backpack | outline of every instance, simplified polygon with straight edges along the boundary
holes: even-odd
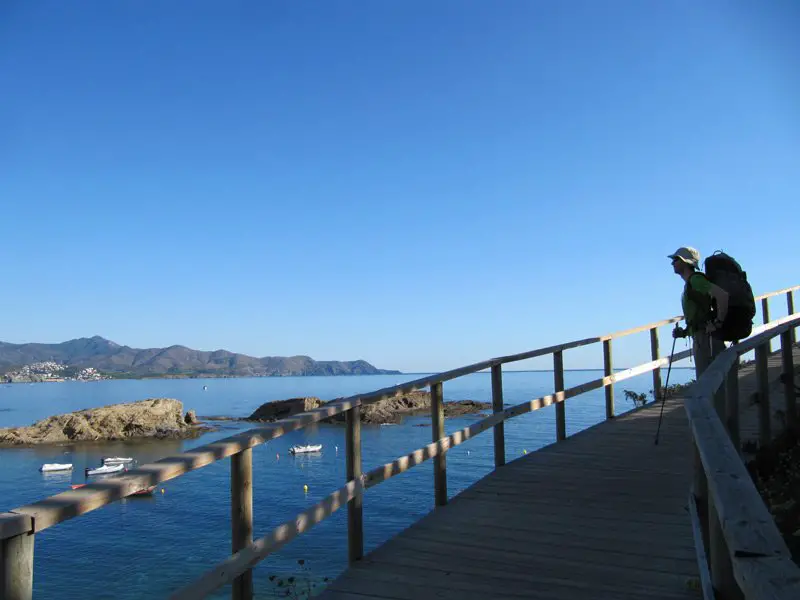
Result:
[[[747,274],[735,259],[721,251],[717,251],[705,259],[704,264],[705,275],[707,279],[727,292],[729,297],[728,304],[728,312],[718,335],[725,341],[739,341],[749,336],[752,331],[752,321],[756,313],[756,309],[753,291],[747,279]]]

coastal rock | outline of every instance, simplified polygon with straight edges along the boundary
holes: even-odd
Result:
[[[139,438],[189,438],[200,434],[205,428],[187,424],[184,417],[183,405],[179,400],[159,398],[84,410],[50,417],[37,422],[28,427],[0,429],[0,446],[15,446],[80,441],[100,441],[123,440]]]
[[[195,410],[188,410],[184,418],[184,422],[188,425],[195,425],[199,424],[199,422]]]
[[[299,397],[285,400],[273,401],[263,404],[244,420],[253,421],[265,421],[269,422],[289,417],[299,413],[306,412],[323,405],[323,401],[316,397]]]
[[[430,412],[431,398],[430,392],[421,390],[404,393],[399,393],[392,397],[361,407],[361,422],[367,424],[386,424],[399,422],[402,417],[416,414]],[[444,412],[446,417],[453,417],[476,413],[491,407],[490,403],[467,400],[444,402]],[[340,414],[331,419],[342,423],[345,419],[345,414]]]
[[[421,390],[405,393],[401,393],[361,408],[360,418],[363,424],[387,424],[398,423],[402,417],[430,411],[431,397],[429,392]],[[270,422],[289,417],[328,404],[316,397],[302,397],[265,403],[244,420],[251,421],[263,421]],[[444,402],[445,417],[453,417],[476,413],[491,408],[491,404],[469,400]],[[343,423],[346,418],[344,413],[322,421],[326,422]],[[214,420],[223,420],[225,417],[213,417]]]

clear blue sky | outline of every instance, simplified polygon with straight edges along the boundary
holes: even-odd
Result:
[[[380,367],[415,371],[444,369],[495,356],[622,329],[678,313],[681,284],[665,256],[681,244],[695,245],[704,254],[722,247],[745,264],[757,293],[798,283],[800,153],[800,2],[489,1],[449,0],[275,2],[8,0],[0,3],[0,189],[3,265],[0,281],[0,339],[13,342],[62,340],[96,334],[136,347],[182,344],[208,350],[222,348],[258,355],[307,354],[318,359],[365,359]],[[618,365],[645,360],[647,336],[616,351]],[[601,349],[567,352],[567,367],[601,366]]]

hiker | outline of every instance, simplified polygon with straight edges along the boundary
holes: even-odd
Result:
[[[673,338],[693,337],[693,341],[697,375],[701,374],[710,363],[712,355],[712,339],[714,344],[713,354],[724,348],[721,331],[727,315],[729,295],[725,290],[711,282],[699,269],[700,254],[696,249],[689,247],[681,247],[672,254],[667,256],[671,259],[674,272],[682,277],[685,283],[681,301],[686,327],[677,326],[673,331]]]

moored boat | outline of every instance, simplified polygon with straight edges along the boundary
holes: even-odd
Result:
[[[103,457],[103,464],[109,464],[130,463],[135,459],[129,457]]]
[[[85,471],[86,476],[116,473],[124,470],[125,466],[121,463],[115,464],[105,464],[102,466],[92,469],[86,467]]]
[[[57,463],[45,463],[39,468],[40,472],[49,472],[68,471],[73,469],[72,463],[63,464]]]
[[[322,443],[317,445],[307,445],[303,446],[299,445],[292,446],[288,451],[293,454],[308,453],[319,452],[322,448]]]

